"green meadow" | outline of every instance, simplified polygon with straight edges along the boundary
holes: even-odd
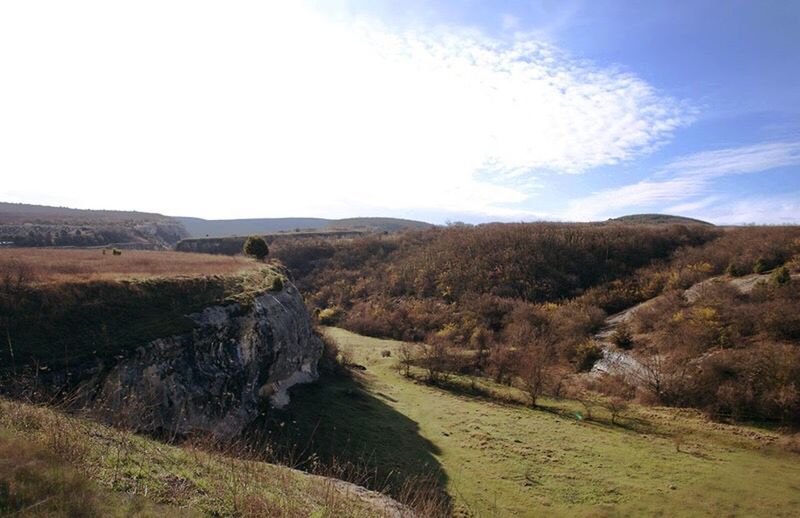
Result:
[[[632,406],[614,425],[604,409],[595,409],[590,419],[575,401],[544,399],[537,410],[524,406],[522,394],[488,381],[451,378],[444,389],[402,376],[397,370],[399,342],[365,337],[332,327],[327,332],[364,370],[357,369],[353,379],[336,379],[295,389],[291,409],[281,419],[280,427],[323,455],[381,466],[376,476],[391,478],[433,472],[450,497],[455,516],[797,516],[800,511],[800,457],[776,447],[778,435],[764,429],[710,422],[697,412],[679,409]]]

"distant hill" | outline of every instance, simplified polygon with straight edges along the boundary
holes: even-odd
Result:
[[[71,246],[75,247],[110,246],[133,248],[169,248],[187,235],[185,228],[175,219],[159,214],[130,211],[88,210],[46,206],[0,202],[0,246]]]
[[[407,228],[420,229],[428,228],[434,226],[425,222],[405,219],[373,217],[338,219],[312,218],[269,218],[218,220],[207,220],[199,218],[185,217],[173,218],[183,225],[192,237],[218,237],[241,236],[282,232],[341,230],[364,231],[382,231],[393,232]]]
[[[710,226],[715,226],[711,223],[693,218],[664,214],[634,214],[610,219],[606,222],[616,222],[638,224],[696,224]]]
[[[434,226],[426,222],[395,218],[372,217],[337,219],[315,218],[272,218],[213,220],[189,217],[173,217],[160,214],[132,211],[94,210],[0,202],[0,246],[21,246],[28,247],[51,246],[87,247],[96,246],[113,246],[121,248],[173,248],[181,239],[207,237],[216,238],[236,236],[265,235],[287,232],[296,235],[322,233],[333,236],[343,233],[394,232],[407,228],[424,229]]]

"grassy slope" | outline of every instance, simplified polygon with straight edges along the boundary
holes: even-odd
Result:
[[[457,513],[485,516],[585,515],[602,516],[629,515],[795,515],[800,507],[800,460],[797,456],[764,446],[776,437],[768,432],[707,422],[695,413],[670,409],[634,408],[621,426],[612,426],[602,414],[594,422],[576,420],[573,413],[580,409],[571,402],[543,401],[550,411],[528,409],[521,405],[501,404],[437,389],[401,377],[394,369],[395,358],[381,358],[381,350],[396,351],[399,342],[362,337],[337,328],[328,330],[344,350],[351,349],[355,360],[367,366],[362,387],[364,393],[354,398],[352,389],[339,384],[297,388],[292,418],[298,427],[312,426],[318,442],[335,435],[340,444],[348,443],[350,451],[370,452],[374,458],[406,471],[439,466]],[[675,436],[684,438],[680,453],[676,451]]]
[[[23,516],[287,516],[343,516],[366,517],[381,516],[384,510],[381,504],[355,495],[352,489],[330,479],[309,476],[284,467],[208,453],[200,448],[170,446],[153,440],[59,413],[52,410],[0,399],[0,492],[0,515],[24,509]]]

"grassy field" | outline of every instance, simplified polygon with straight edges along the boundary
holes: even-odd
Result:
[[[325,454],[347,459],[367,459],[403,475],[433,470],[452,497],[455,515],[472,516],[797,516],[800,511],[800,457],[774,447],[778,435],[767,430],[709,422],[691,410],[633,407],[616,426],[598,409],[591,420],[577,418],[581,409],[575,402],[543,400],[544,409],[533,410],[520,404],[494,402],[484,397],[440,389],[404,378],[395,370],[398,342],[364,337],[337,328],[327,332],[367,370],[356,378],[297,388],[293,395],[293,404],[281,426]],[[504,397],[513,397],[512,391],[480,380],[476,392],[505,391]],[[381,357],[384,350],[391,351],[392,357]]]
[[[36,283],[49,283],[150,278],[164,276],[232,275],[258,267],[259,262],[240,256],[231,257],[202,254],[156,251],[123,250],[121,255],[113,255],[110,250],[104,254],[102,249],[0,248],[0,272],[16,273],[21,272],[28,277],[28,281]]]
[[[53,411],[0,398],[0,516],[161,516],[332,517],[336,516],[367,517],[385,516],[392,509],[384,500],[334,480],[311,476],[285,467],[209,452],[207,448],[189,444],[177,447]]]

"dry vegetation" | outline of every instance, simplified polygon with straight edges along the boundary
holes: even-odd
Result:
[[[388,500],[331,479],[308,476],[294,470],[249,459],[233,447],[224,452],[216,452],[200,440],[177,447],[44,408],[0,399],[0,509],[0,515],[37,516],[199,516],[276,517],[339,516],[362,517],[385,516],[399,517],[402,508]]]
[[[800,266],[800,227],[752,227],[724,230],[703,226],[517,224],[470,227],[459,226],[380,239],[375,237],[333,243],[315,242],[275,245],[273,252],[292,269],[323,324],[339,326],[366,335],[426,343],[415,353],[414,364],[424,369],[427,381],[442,385],[450,374],[492,377],[496,382],[516,385],[524,390],[533,406],[542,394],[558,396],[602,391],[617,408],[635,396],[646,399],[641,389],[619,380],[606,380],[589,387],[577,381],[602,355],[602,347],[590,339],[604,323],[605,316],[660,295],[674,304],[654,307],[650,318],[658,323],[648,343],[637,345],[623,328],[613,340],[646,360],[654,357],[681,395],[671,392],[660,382],[649,389],[650,402],[703,408],[716,418],[756,419],[796,425],[800,410],[800,372],[798,358],[797,284],[786,275]],[[774,281],[748,298],[717,292],[717,301],[701,301],[702,307],[685,311],[680,302],[682,290],[711,277],[726,274],[727,278],[775,270]]]
[[[130,279],[142,279],[163,276],[187,276],[228,275],[242,272],[259,266],[255,261],[240,256],[232,257],[178,252],[125,250],[115,256],[112,250],[85,249],[9,248],[0,250],[0,283],[9,276],[16,277],[20,276],[32,283],[49,283]]]

